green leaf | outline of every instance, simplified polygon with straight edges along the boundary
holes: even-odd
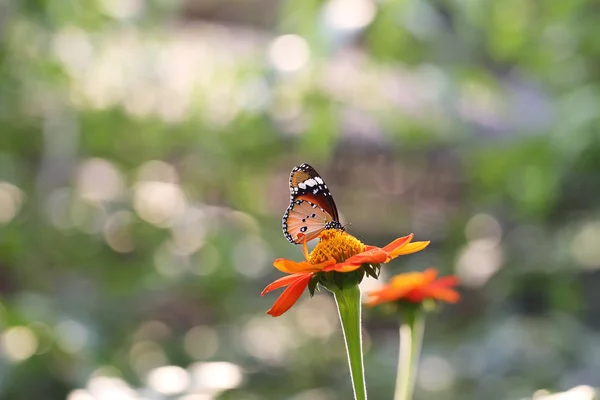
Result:
[[[308,286],[309,291],[311,299],[314,296],[315,290],[318,290],[318,286],[319,280],[320,279],[317,275],[313,275],[310,280]]]
[[[373,278],[378,279],[378,275],[379,275],[374,267],[368,264],[365,264],[364,266],[364,270],[366,274]]]

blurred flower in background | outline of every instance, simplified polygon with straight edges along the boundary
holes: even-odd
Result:
[[[437,270],[430,268],[422,272],[412,272],[397,275],[391,278],[390,282],[380,289],[369,293],[372,298],[368,301],[369,305],[375,305],[388,302],[405,301],[412,303],[422,303],[428,300],[438,300],[451,303],[459,301],[460,295],[452,288],[459,283],[454,276],[448,276],[437,279]]]

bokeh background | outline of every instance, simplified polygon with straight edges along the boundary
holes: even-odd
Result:
[[[270,265],[274,257],[301,258],[301,250],[285,241],[279,222],[288,202],[288,174],[294,165],[307,161],[323,175],[352,234],[377,246],[410,232],[433,243],[423,252],[403,258],[384,268],[383,276],[432,266],[461,277],[463,301],[429,319],[416,399],[530,399],[575,388],[560,399],[589,400],[600,383],[600,39],[597,25],[600,9],[596,0],[489,1],[477,0],[0,0],[0,399],[132,400],[136,399],[225,400],[348,400],[352,395],[334,300],[325,293],[307,298],[279,319],[264,314],[278,295],[259,296],[262,287],[282,275]],[[365,310],[366,375],[371,399],[392,399],[397,353],[397,322],[381,311]]]

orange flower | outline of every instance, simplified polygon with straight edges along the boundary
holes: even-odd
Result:
[[[306,241],[304,242],[303,253],[306,261],[298,262],[281,258],[274,261],[274,266],[281,271],[290,275],[279,279],[270,284],[262,291],[261,295],[282,287],[287,287],[273,305],[267,313],[275,317],[281,315],[293,306],[312,280],[315,284],[310,287],[312,294],[317,283],[322,282],[321,280],[327,272],[349,273],[362,269],[361,279],[364,273],[377,277],[381,263],[386,263],[399,256],[414,253],[424,249],[430,241],[410,243],[414,235],[412,234],[399,238],[382,248],[365,245],[357,239],[344,231],[335,229],[324,230],[319,236],[320,241],[312,252],[308,252]]]
[[[412,272],[397,275],[390,280],[389,284],[380,289],[369,294],[372,298],[367,303],[372,306],[387,302],[392,302],[400,300],[404,300],[414,303],[420,303],[427,299],[439,300],[451,303],[455,303],[459,300],[460,296],[452,287],[457,285],[459,280],[454,276],[448,276],[440,278],[436,280],[438,273],[436,269],[431,268],[423,272]]]

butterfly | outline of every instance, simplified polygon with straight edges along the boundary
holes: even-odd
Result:
[[[315,239],[324,229],[336,229],[345,230],[340,223],[338,211],[330,191],[325,183],[314,168],[307,164],[302,164],[292,169],[289,180],[290,190],[290,203],[282,219],[282,228],[285,236],[289,242],[298,244]]]

